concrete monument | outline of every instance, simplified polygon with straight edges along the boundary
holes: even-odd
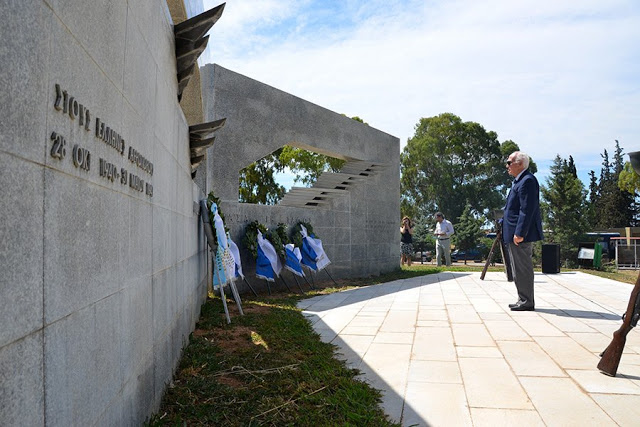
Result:
[[[207,177],[206,188],[218,197],[233,239],[240,242],[247,224],[255,219],[268,227],[274,227],[280,222],[293,226],[300,220],[311,223],[319,236],[332,263],[329,268],[334,277],[358,277],[378,274],[398,268],[399,246],[398,220],[400,208],[399,159],[399,139],[344,116],[217,65],[207,64],[201,70],[205,120],[226,119],[225,126],[216,133],[216,142],[208,149],[206,165],[201,166]],[[294,188],[275,206],[238,203],[239,171],[284,145],[288,145],[347,160],[340,173],[323,173],[312,188]],[[253,279],[255,266],[248,253],[243,254],[246,277]]]
[[[236,242],[243,223],[254,218],[269,225],[296,220],[310,220],[324,241],[338,276],[374,274],[397,266],[397,222],[399,207],[398,139],[218,66],[205,66],[203,86],[196,60],[208,42],[207,31],[221,16],[224,5],[203,13],[201,0],[96,0],[4,0],[0,2],[0,84],[4,95],[0,105],[0,380],[0,425],[138,425],[157,409],[206,298],[209,254],[199,215],[199,202],[212,188],[221,199]],[[350,168],[314,189],[292,192],[286,205],[269,207],[237,204],[238,170],[284,144],[292,144],[350,160]],[[206,110],[202,101],[202,90],[206,95]]]

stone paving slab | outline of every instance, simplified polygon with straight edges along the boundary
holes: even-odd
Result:
[[[536,312],[513,312],[506,306],[517,299],[515,285],[507,281],[503,273],[489,272],[483,282],[477,272],[446,272],[345,291],[336,295],[318,296],[301,301],[299,306],[323,340],[337,345],[336,355],[362,372],[361,378],[383,391],[383,407],[391,419],[405,426],[489,426],[508,425],[529,426],[640,425],[640,332],[636,328],[630,332],[616,378],[601,375],[597,369],[598,355],[609,343],[613,333],[621,324],[620,314],[625,311],[632,285],[577,272],[565,272],[558,274],[535,274]]]

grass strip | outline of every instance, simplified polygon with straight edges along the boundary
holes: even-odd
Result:
[[[167,390],[158,413],[146,424],[152,426],[173,425],[260,426],[264,425],[365,426],[394,426],[380,407],[381,393],[359,379],[357,370],[347,368],[344,362],[334,358],[334,346],[323,342],[295,304],[301,299],[377,282],[383,278],[375,280],[343,280],[340,288],[322,288],[304,295],[281,293],[243,301],[244,316],[240,316],[234,304],[229,304],[233,322],[227,325],[220,297],[209,299],[202,307],[201,317],[185,349],[173,382]],[[416,273],[397,271],[388,280],[405,277],[414,277]]]

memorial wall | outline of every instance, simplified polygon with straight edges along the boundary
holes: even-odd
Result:
[[[255,220],[268,227],[276,227],[280,222],[292,227],[299,221],[311,223],[332,263],[327,268],[334,278],[365,277],[395,270],[399,265],[399,221],[400,211],[399,138],[215,64],[208,64],[201,68],[201,76],[205,121],[226,118],[225,126],[216,133],[216,139],[206,158],[206,188],[222,201],[221,205],[232,239],[241,242],[247,224]],[[311,188],[291,191],[276,205],[266,206],[238,202],[240,170],[286,144],[347,161],[339,173],[323,173]],[[246,250],[241,251],[245,276],[264,289],[264,281],[255,280],[255,261]],[[317,276],[324,281],[329,279],[322,271]]]
[[[0,86],[4,95],[0,105],[0,411],[0,425],[139,425],[157,408],[206,297],[207,260],[201,223],[193,204],[205,195],[193,182],[189,144],[189,125],[178,100],[173,22],[166,1],[110,1],[1,0]]]
[[[0,86],[3,96],[0,113],[0,426],[141,425],[158,407],[206,298],[209,255],[197,204],[212,190],[220,199],[233,238],[240,243],[246,224],[256,220],[268,226],[301,221],[311,222],[324,244],[334,278],[373,275],[398,268],[399,248],[399,139],[217,65],[202,67],[202,80],[196,61],[207,43],[206,33],[222,13],[224,5],[202,13],[202,0],[96,0],[0,0]],[[280,206],[238,204],[238,173],[242,168],[286,144],[346,159],[345,170],[310,189],[290,193]],[[254,281],[255,264],[243,250],[246,277]]]

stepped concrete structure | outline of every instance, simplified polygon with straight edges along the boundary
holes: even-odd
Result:
[[[206,187],[220,199],[226,222],[234,241],[241,242],[247,224],[256,220],[268,227],[275,227],[279,222],[293,227],[299,220],[311,223],[332,263],[327,267],[333,277],[357,277],[380,274],[397,268],[399,252],[399,139],[381,131],[215,64],[209,64],[201,68],[204,112],[206,121],[226,118],[225,126],[216,133],[216,141],[208,151],[203,171],[206,175]],[[238,203],[239,172],[245,167],[285,145],[293,146],[347,161],[339,173],[323,173],[311,188],[294,188],[275,206]],[[253,281],[255,264],[247,250],[242,255],[246,278]]]
[[[236,240],[244,223],[254,219],[266,224],[304,220],[312,222],[323,239],[337,276],[375,274],[396,267],[399,206],[398,139],[217,66],[206,66],[202,82],[197,60],[205,47],[216,43],[205,34],[223,15],[224,4],[205,13],[201,1],[113,0],[5,0],[0,2],[0,85],[4,92],[0,113],[0,426],[139,425],[157,409],[205,301],[211,261],[199,212],[199,202],[212,190],[222,198]],[[237,204],[238,170],[289,142],[353,162],[345,175],[367,178],[360,182],[321,188],[316,209],[294,204],[269,207]],[[203,109],[202,90],[207,94]]]

